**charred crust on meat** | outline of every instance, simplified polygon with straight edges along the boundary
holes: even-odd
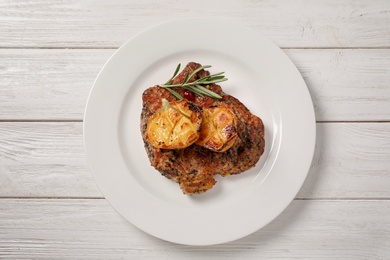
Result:
[[[196,171],[198,170],[194,169],[192,170],[187,174],[196,174],[198,172]]]
[[[164,98],[171,102],[177,100],[170,92],[163,88],[158,86],[151,87],[145,90],[142,95],[141,129],[145,149],[151,165],[156,169],[164,176],[178,183],[184,194],[193,194],[202,193],[212,188],[216,182],[214,175],[219,174],[223,176],[238,174],[243,172],[255,166],[264,151],[264,126],[261,119],[251,113],[249,109],[234,97],[224,93],[219,85],[215,84],[210,84],[208,88],[223,97],[219,100],[208,97],[202,97],[196,96],[195,102],[189,102],[189,108],[193,111],[202,111],[204,107],[210,107],[227,106],[235,115],[237,119],[237,123],[236,127],[237,135],[236,139],[232,147],[226,151],[222,152],[215,152],[195,144],[191,145],[184,149],[178,149],[166,150],[153,147],[149,142],[145,134],[147,126],[148,120],[161,106],[161,99]],[[193,71],[201,65],[197,63],[189,63],[186,68]],[[202,70],[195,75],[195,79],[208,75],[209,71]],[[183,90],[178,88],[177,93],[181,94]],[[226,131],[234,130],[227,128]]]

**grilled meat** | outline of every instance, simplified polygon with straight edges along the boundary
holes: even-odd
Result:
[[[202,108],[227,107],[233,112],[236,118],[235,126],[237,134],[230,148],[221,152],[216,152],[196,144],[193,144],[183,149],[163,149],[152,146],[148,138],[147,131],[149,121],[154,114],[161,108],[161,100],[166,99],[170,102],[176,101],[176,98],[164,88],[157,86],[151,87],[145,90],[142,97],[143,101],[143,105],[141,117],[141,131],[146,151],[152,166],[158,170],[162,175],[179,183],[182,190],[186,194],[202,193],[212,188],[216,182],[214,178],[215,173],[224,176],[232,174],[239,174],[255,166],[264,151],[264,126],[262,120],[258,117],[254,115],[237,99],[230,95],[224,93],[219,85],[211,84],[207,88],[222,96],[222,99],[215,99],[207,96],[203,97],[197,96],[193,103]],[[173,79],[173,84],[182,83],[188,70],[191,72],[202,65],[192,62],[187,65],[183,71]],[[200,70],[190,81],[206,76],[208,72],[204,70]],[[177,90],[181,95],[183,90],[177,88]]]

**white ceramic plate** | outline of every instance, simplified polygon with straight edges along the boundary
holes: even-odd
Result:
[[[140,229],[156,237],[176,243],[192,245],[207,245],[223,243],[241,238],[258,230],[278,216],[294,198],[303,183],[311,164],[315,141],[315,118],[311,98],[304,81],[295,66],[279,48],[256,32],[242,26],[214,20],[186,19],[166,23],[147,30],[125,43],[108,61],[98,76],[89,97],[84,120],[84,138],[88,160],[98,187],[109,202],[123,217]],[[217,177],[217,184],[206,193],[192,196],[184,195],[177,184],[160,175],[149,163],[140,134],[141,95],[146,88],[165,82],[172,74],[178,63],[185,65],[189,60],[212,65],[211,72],[224,71],[229,80],[221,84],[224,91],[238,98],[255,114],[262,118],[265,125],[266,149],[258,164],[252,169],[237,176]]]

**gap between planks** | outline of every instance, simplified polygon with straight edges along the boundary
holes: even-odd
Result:
[[[38,197],[40,196],[34,196],[30,197],[24,196],[0,196],[0,200],[104,200],[107,198],[103,197],[83,197],[79,196],[73,197],[60,197],[56,196],[52,197],[46,196]],[[301,201],[390,201],[390,198],[382,197],[365,198],[361,197],[337,198],[336,197],[332,198],[333,197],[327,198],[301,198],[297,197],[292,200]]]
[[[29,123],[30,122],[34,123],[45,122],[59,122],[63,123],[72,122],[83,122],[83,120],[81,119],[69,119],[71,120],[66,119],[62,120],[63,119],[55,119],[51,120],[41,119],[0,119],[0,123],[5,122],[25,123]]]
[[[43,122],[44,123],[48,122],[49,123],[53,123],[60,122],[58,123],[77,122],[83,122],[83,119],[32,119],[0,119],[0,123],[6,122],[9,123],[37,123]],[[317,120],[316,123],[390,123],[390,120],[367,120],[363,121],[355,120],[344,120],[336,121],[338,120],[330,121],[325,121]]]
[[[369,198],[359,197],[351,197],[339,198],[335,197],[323,198],[302,198],[296,197],[298,198],[294,198],[294,200],[301,201],[386,201],[390,200],[390,198],[382,197],[373,197]]]
[[[319,120],[315,122],[318,123],[390,123],[390,121],[388,120],[371,120],[367,121],[360,120],[362,121],[356,120],[339,120],[341,121],[333,120],[335,121],[327,120],[329,121],[325,120],[321,121],[322,120]]]
[[[41,196],[33,196],[29,197],[25,196],[0,196],[0,200],[103,200],[106,198],[104,197],[83,197],[79,196],[71,197],[61,197],[55,196],[51,197],[45,196],[39,197]]]
[[[89,50],[87,49],[96,50],[114,50],[118,49],[122,46],[80,46],[56,47],[44,46],[46,47],[32,46],[25,46],[27,47],[19,46],[12,47],[4,46],[0,46],[0,50],[3,49],[22,49],[43,50],[47,50],[45,49],[54,50],[78,50],[76,49],[85,50]],[[339,50],[337,49],[344,50],[349,50],[347,49],[356,50],[383,50],[390,49],[390,46],[383,46],[367,47],[361,46],[363,47],[350,47],[346,46],[332,47],[296,47],[291,47],[287,46],[285,47],[281,47],[279,46],[280,49],[285,50]]]

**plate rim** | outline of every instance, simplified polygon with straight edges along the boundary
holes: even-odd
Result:
[[[191,245],[211,245],[224,243],[239,239],[248,235],[267,225],[270,222],[282,213],[291,202],[299,191],[307,177],[314,154],[316,133],[316,123],[313,102],[310,93],[302,76],[296,67],[283,51],[279,47],[257,32],[242,25],[238,25],[248,29],[258,37],[262,37],[262,40],[265,40],[281,51],[287,60],[295,69],[306,88],[311,105],[311,109],[313,122],[312,123],[314,126],[312,131],[311,151],[307,152],[311,155],[308,159],[309,162],[304,177],[300,179],[300,183],[296,184],[297,189],[294,193],[294,195],[287,204],[283,206],[281,210],[270,219],[262,224],[261,226],[245,234],[241,234],[236,237],[232,237],[223,241],[214,241],[210,243],[193,243],[183,242],[165,237],[158,236],[152,232],[140,227],[124,216],[127,220],[138,228],[151,235],[161,239],[180,244]],[[146,30],[141,32],[127,40],[119,49],[114,52],[106,62],[98,74],[89,93],[87,102],[85,107],[83,125],[83,138],[87,161],[95,182],[98,188],[106,198],[106,194],[102,190],[97,179],[95,171],[92,168],[89,155],[86,135],[88,131],[86,126],[89,121],[87,117],[90,108],[89,106],[91,97],[102,73],[112,61],[114,57],[118,55],[125,47],[135,39],[141,37],[144,33],[153,29],[160,28],[178,23],[187,22],[191,22],[198,23],[200,20],[205,23],[205,19],[191,18],[187,18],[183,19],[176,19],[153,26]],[[206,19],[208,23],[231,24],[229,22],[213,19]],[[110,199],[107,199],[108,203],[123,216],[123,214],[115,207]]]

